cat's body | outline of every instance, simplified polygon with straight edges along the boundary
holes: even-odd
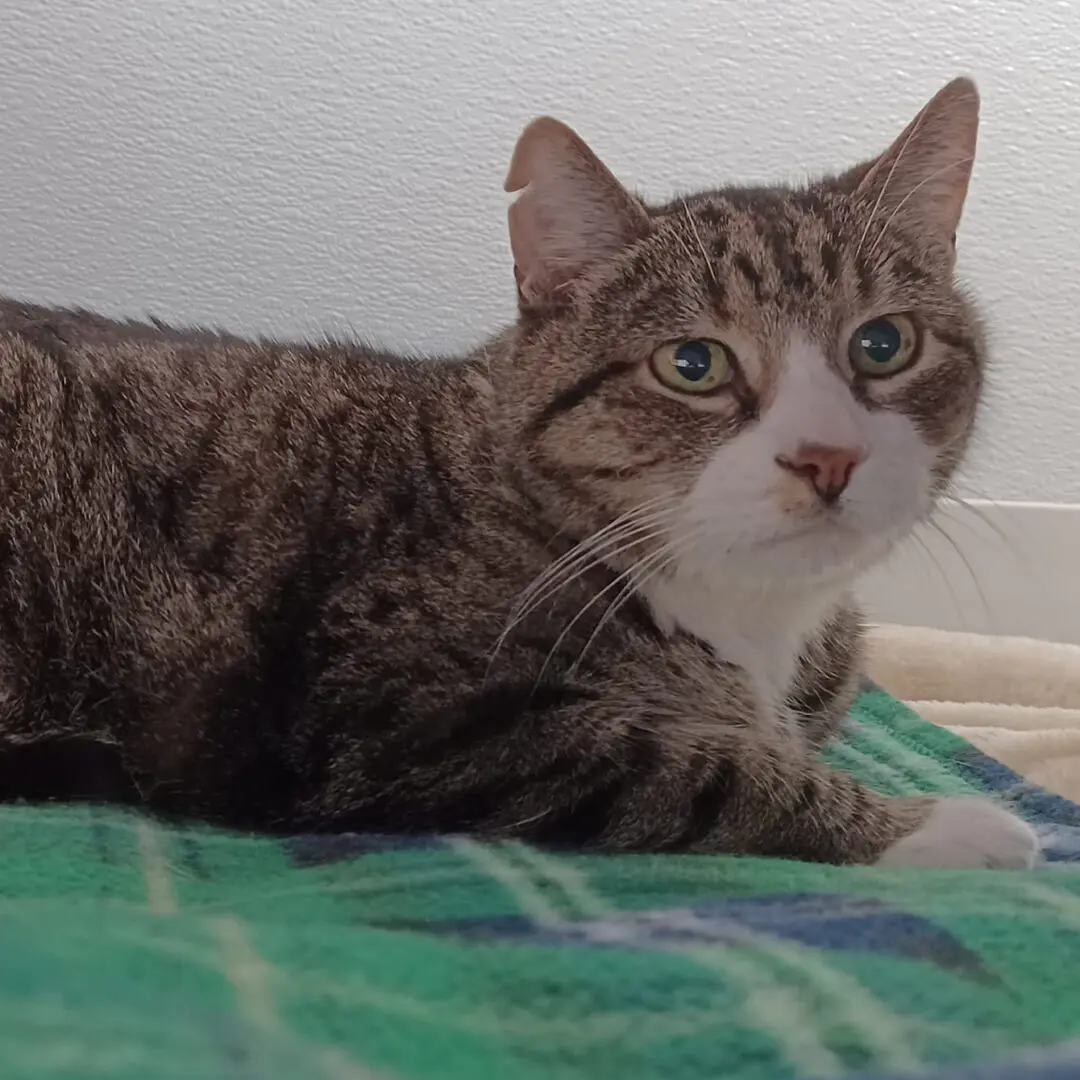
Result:
[[[594,787],[575,776],[574,760],[610,755],[612,779],[620,768],[608,738],[639,740],[644,758],[685,723],[685,669],[701,684],[690,728],[755,710],[748,688],[690,637],[665,638],[640,603],[627,604],[585,655],[579,679],[556,680],[577,658],[607,605],[597,603],[558,644],[563,628],[618,574],[599,566],[514,630],[490,659],[518,596],[573,542],[517,489],[501,458],[488,420],[492,351],[472,360],[417,364],[343,347],[291,347],[118,323],[81,313],[50,311],[0,303],[0,400],[10,404],[0,435],[5,480],[0,490],[0,664],[4,694],[0,731],[20,749],[9,752],[8,777],[57,738],[89,735],[117,747],[119,790],[77,792],[91,777],[75,775],[73,793],[143,796],[155,807],[252,827],[501,828],[545,811],[554,819]],[[838,623],[822,670],[804,670],[808,733],[818,738],[840,720],[854,681],[854,623]],[[555,726],[550,717],[555,699],[592,708],[602,699],[620,721],[640,712],[640,729],[610,733],[572,719]],[[796,749],[802,736],[794,718],[782,738]],[[506,745],[522,749],[520,762],[509,762]],[[553,678],[535,686],[545,660]],[[726,624],[739,627],[737,603]],[[750,763],[754,742],[738,752]]]
[[[846,597],[856,573],[886,553],[931,507],[966,445],[982,375],[977,325],[951,284],[951,255],[883,219],[879,257],[851,249],[862,222],[851,207],[867,170],[800,192],[721,192],[646,213],[562,128],[525,135],[510,174],[530,185],[511,220],[523,314],[518,326],[470,358],[417,364],[347,346],[290,346],[107,321],[91,315],[0,303],[0,797],[111,797],[236,826],[277,829],[464,830],[618,849],[750,851],[824,860],[1026,864],[1035,848],[1024,826],[984,804],[884,799],[821,764],[814,751],[843,718],[857,682],[859,623]],[[899,375],[891,399],[829,358],[823,341],[881,309],[918,310],[930,370]],[[725,373],[714,394],[688,403],[684,362]],[[648,373],[684,339],[693,347],[657,381]],[[577,223],[551,226],[579,198],[591,200]],[[975,823],[968,851],[949,840],[960,822]]]

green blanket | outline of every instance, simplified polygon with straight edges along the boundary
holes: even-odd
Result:
[[[1,1080],[390,1080],[640,1080],[910,1075],[1048,1078],[1080,1076],[1080,809],[1030,786],[958,739],[921,721],[878,690],[862,695],[848,737],[828,751],[836,763],[889,791],[994,792],[1018,806],[1044,836],[1050,863],[1034,873],[888,871],[718,857],[559,857],[514,844],[486,846],[461,838],[396,840],[374,836],[302,837],[283,841],[164,826],[147,818],[87,807],[0,808],[3,859],[0,886],[0,1074]]]

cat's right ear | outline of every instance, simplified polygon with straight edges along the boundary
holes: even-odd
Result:
[[[951,246],[958,228],[971,175],[976,148],[979,118],[979,95],[974,83],[968,78],[957,78],[942,88],[921,111],[885,153],[861,170],[854,192],[886,223],[895,220],[925,236]]]
[[[546,117],[532,121],[524,130],[515,147],[505,184],[505,191],[521,193],[508,210],[509,230],[520,303],[525,308],[541,307],[555,299],[558,292],[594,262],[609,257],[646,233],[650,219],[641,203],[624,188],[575,132],[557,120]]]

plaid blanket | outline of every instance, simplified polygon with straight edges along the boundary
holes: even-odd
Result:
[[[923,722],[879,690],[862,695],[847,739],[828,750],[835,762],[887,791],[993,792],[1015,804],[1043,833],[1050,862],[1034,874],[834,868],[766,860],[687,856],[617,857],[558,856],[515,844],[484,846],[464,838],[396,839],[355,835],[278,840],[168,827],[144,817],[87,807],[0,809],[0,1076],[5,1080],[552,1080],[738,1080],[819,1077],[1063,1078],[1080,1076],[1080,809],[1033,787],[954,736]]]

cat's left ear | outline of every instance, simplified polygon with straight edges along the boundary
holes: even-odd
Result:
[[[516,144],[504,189],[521,194],[509,208],[509,230],[521,307],[539,308],[557,298],[557,293],[592,264],[610,257],[646,233],[650,221],[642,204],[628,192],[574,131],[559,121],[544,116],[528,125]]]
[[[942,88],[920,112],[888,150],[871,164],[855,190],[855,196],[875,208],[874,217],[883,223],[889,220],[950,246],[960,221],[976,151],[979,111],[979,96],[975,85],[969,78],[957,78]]]

